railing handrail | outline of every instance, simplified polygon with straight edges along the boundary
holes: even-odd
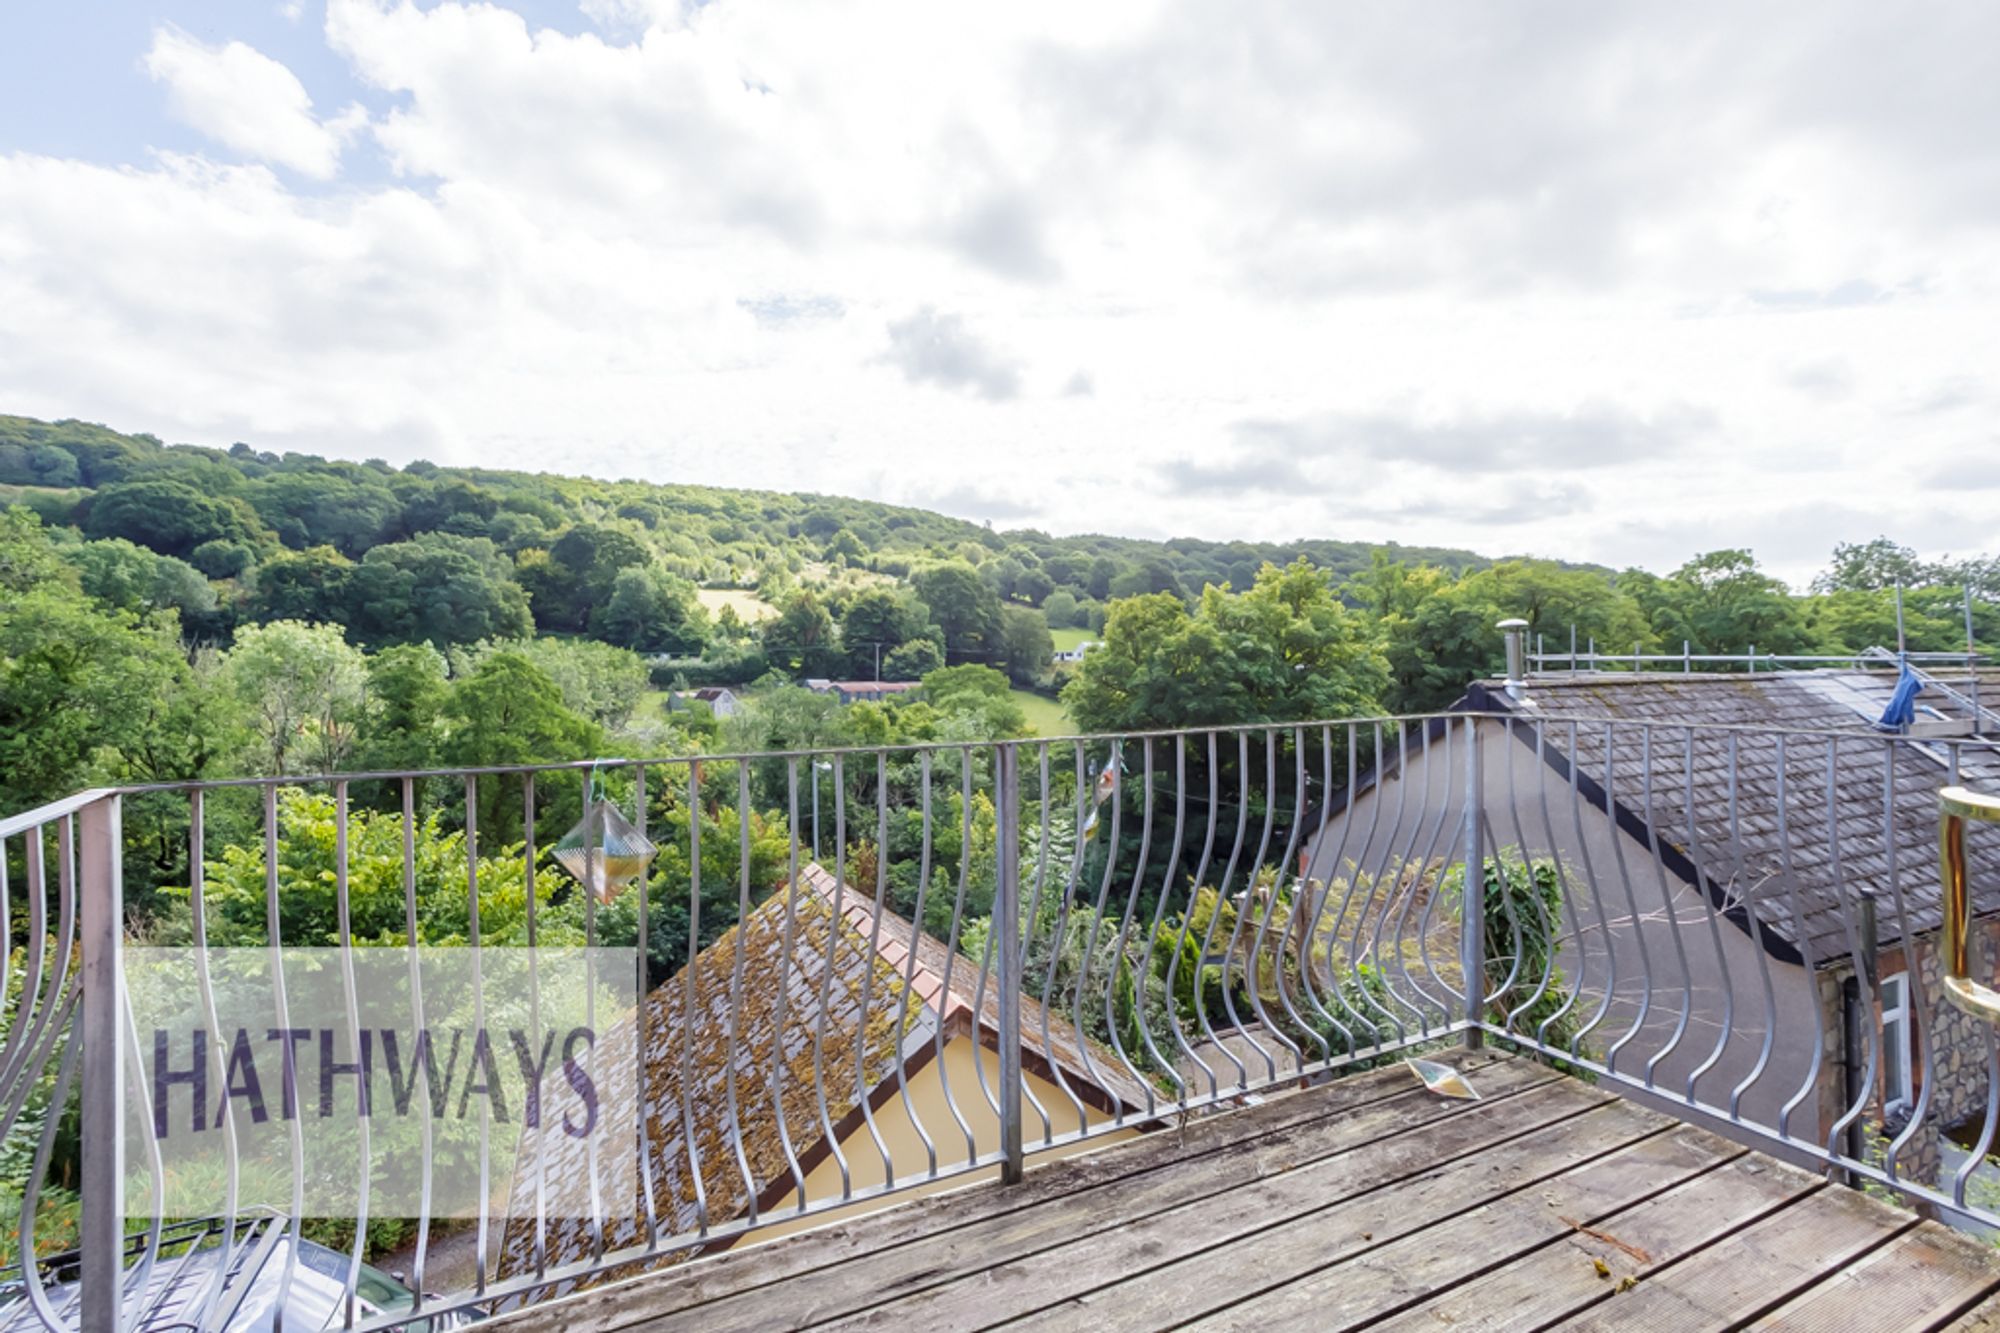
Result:
[[[104,798],[120,794],[133,789],[116,787],[86,789],[12,816],[0,817],[0,838],[13,837],[71,815]]]
[[[88,790],[5,821],[8,836],[109,795],[127,796],[253,788],[578,772],[599,769],[654,767],[885,755],[889,756],[952,753],[998,746],[1021,748],[1279,732],[1288,730],[1379,725],[1386,731],[1450,719],[1527,720],[1535,714],[1496,707],[1467,707],[1416,713],[1261,721],[1128,731],[887,744],[862,744],[759,751],[696,752],[638,757],[623,756],[505,765],[343,771],[154,782]],[[1848,727],[1702,721],[1676,723],[1649,718],[1645,724],[1662,731],[1690,729],[1707,733],[1831,738],[1912,739],[1879,733],[1861,723]],[[1638,726],[1638,720],[1601,713],[1566,714],[1559,721],[1587,726]],[[1944,737],[1920,737],[1924,745],[2000,746],[2000,741],[1984,736]]]

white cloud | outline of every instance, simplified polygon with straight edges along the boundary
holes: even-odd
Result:
[[[351,115],[335,125],[322,124],[313,114],[311,100],[301,82],[288,67],[238,40],[212,47],[171,26],[158,27],[142,64],[152,78],[166,86],[173,115],[228,148],[255,159],[287,167],[313,179],[328,179],[337,171],[343,137],[358,125]]]
[[[1751,545],[1801,579],[1836,541],[1888,534],[1969,549],[2000,547],[2000,517],[1974,493],[1890,484],[1903,466],[1922,479],[1978,447],[2000,336],[2000,102],[1985,54],[2000,46],[2000,8],[1943,0],[1915,25],[1862,0],[1533,9],[1458,2],[1420,20],[1398,6],[1200,5],[1188,0],[954,8],[908,0],[862,10],[824,0],[590,0],[582,36],[538,29],[499,2],[328,0],[322,38],[379,110],[322,116],[286,67],[238,42],[214,47],[162,28],[144,65],[213,151],[97,164],[0,151],[0,409],[92,417],[181,438],[746,485],[978,503],[1001,522],[1160,536],[1390,538],[1673,566],[1704,545]],[[343,146],[388,175],[341,180]]]

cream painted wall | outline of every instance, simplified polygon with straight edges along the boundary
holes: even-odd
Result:
[[[895,1091],[873,1117],[900,1181],[929,1176],[930,1162],[918,1124],[934,1146],[940,1174],[968,1161],[966,1129],[971,1130],[977,1154],[991,1152],[999,1147],[999,1119],[985,1091],[998,1086],[998,1054],[965,1036],[947,1042],[944,1053],[908,1076],[907,1099]],[[997,1165],[971,1172],[912,1184],[907,1189],[824,1212],[778,1221],[745,1236],[737,1245],[745,1246],[889,1207],[915,1197],[998,1179]],[[1036,1152],[1046,1135],[1042,1111],[1024,1097],[1023,1130],[1030,1163],[1051,1161],[1137,1136],[1135,1128],[1116,1129],[1090,1139]],[[854,1191],[880,1187],[886,1179],[882,1152],[865,1122],[839,1144],[847,1164],[848,1188]],[[1054,1135],[1073,1133],[1080,1127],[1076,1105],[1058,1086],[1024,1069],[1023,1082],[1047,1113]],[[843,1186],[840,1164],[830,1155],[807,1174],[806,1193],[809,1203],[841,1197]],[[1082,1124],[1097,1127],[1113,1117],[1086,1104]],[[785,1196],[776,1211],[781,1216],[796,1207],[797,1194]],[[954,1105],[965,1120],[963,1129],[951,1113]],[[985,1090],[978,1080],[984,1068]]]

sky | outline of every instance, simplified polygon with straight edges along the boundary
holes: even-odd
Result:
[[[1776,574],[1802,584],[1838,543],[1887,534],[1932,557],[2000,549],[2000,7],[1987,3],[1489,3],[887,3],[636,0],[94,0],[10,7],[0,21],[0,411],[98,421],[175,441],[866,496],[1012,527],[1153,537],[1393,540],[1670,569],[1701,550],[1747,546]]]

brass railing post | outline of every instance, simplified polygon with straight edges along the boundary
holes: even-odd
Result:
[[[2000,1022],[2000,994],[1972,977],[1970,931],[1972,910],[1964,836],[1967,820],[2000,824],[2000,797],[1978,794],[1964,787],[1947,787],[1940,792],[1940,865],[1943,894],[1943,916],[1944,988],[1951,1003],[1966,1013]]]

